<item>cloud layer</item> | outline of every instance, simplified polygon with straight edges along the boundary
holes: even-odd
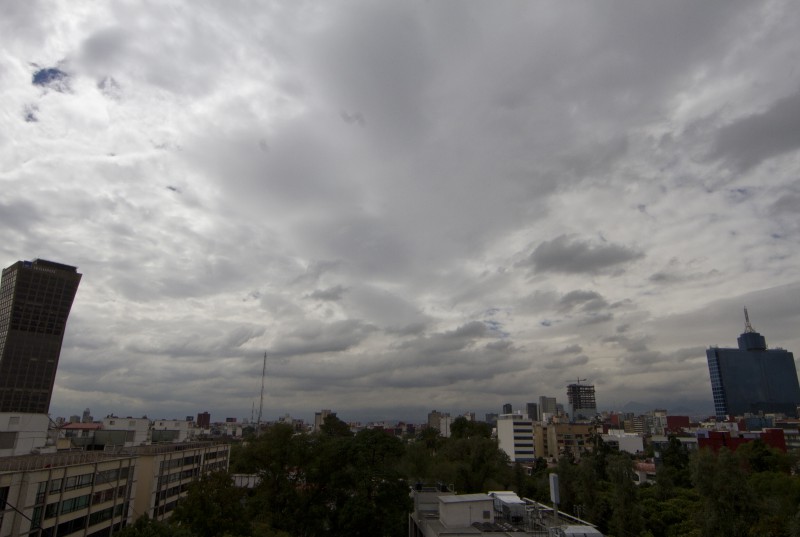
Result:
[[[116,2],[112,4],[27,2],[7,8],[0,31],[13,37],[0,54],[0,209],[2,265],[38,257],[76,265],[84,275],[68,326],[53,402],[53,415],[82,411],[173,417],[209,410],[214,417],[249,417],[259,395],[263,352],[268,351],[265,414],[309,417],[316,408],[332,408],[348,419],[420,419],[429,409],[488,412],[509,401],[519,410],[542,394],[565,400],[565,384],[579,377],[595,383],[600,408],[621,407],[630,401],[681,411],[712,412],[704,348],[710,344],[735,345],[745,304],[769,343],[800,351],[800,272],[797,216],[800,198],[800,73],[790,69],[800,52],[800,9],[789,1],[550,4],[447,2],[335,2],[309,3]]]

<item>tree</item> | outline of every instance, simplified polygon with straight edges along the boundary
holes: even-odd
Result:
[[[726,448],[722,448],[717,455],[708,449],[701,449],[692,460],[692,478],[695,488],[702,500],[701,525],[705,537],[743,537],[749,534],[749,529],[757,519],[758,515],[753,508],[754,503],[752,492],[748,486],[746,476],[735,455]]]
[[[188,528],[174,525],[167,522],[163,522],[151,520],[147,515],[142,515],[131,525],[114,534],[118,537],[194,537]]]
[[[198,480],[189,485],[187,496],[180,501],[172,515],[171,520],[187,528],[197,537],[248,536],[251,530],[243,504],[244,492],[233,485],[232,478],[225,472],[217,472],[204,475]]]
[[[641,507],[638,503],[636,487],[633,480],[634,474],[632,459],[624,454],[619,454],[609,458],[607,469],[608,480],[612,484],[611,497],[611,517],[609,521],[609,531],[615,535],[621,537],[627,534],[638,535],[644,528],[644,523],[641,511]]]
[[[320,433],[326,436],[343,437],[347,437],[354,436],[349,426],[335,415],[329,415],[324,418],[323,424],[320,427]]]
[[[451,425],[450,430],[451,434],[451,438],[455,439],[470,438],[474,437],[491,438],[491,427],[486,423],[469,420],[462,416],[455,419]]]

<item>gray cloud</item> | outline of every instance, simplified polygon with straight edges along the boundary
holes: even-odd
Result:
[[[576,309],[576,308],[586,312],[593,312],[608,306],[608,304],[599,293],[592,291],[576,290],[568,293],[562,297],[559,303],[562,310],[569,311]]]
[[[554,360],[544,365],[544,369],[555,370],[562,370],[570,367],[586,365],[589,361],[589,358],[585,355],[579,355],[572,358],[566,359],[562,359]]]
[[[728,161],[740,171],[747,171],[767,159],[800,149],[800,90],[793,94],[776,101],[764,112],[743,117],[723,127],[718,131],[711,154],[711,158],[722,158]]]
[[[263,351],[269,351],[265,413],[309,417],[320,408],[335,408],[341,415],[418,420],[432,407],[456,413],[496,411],[504,401],[520,406],[540,394],[564,398],[564,367],[596,382],[600,404],[692,404],[701,410],[712,408],[702,347],[736,340],[745,303],[772,345],[800,348],[797,326],[798,206],[796,115],[800,75],[787,68],[800,54],[800,8],[790,3],[732,1],[584,4],[407,2],[232,5],[45,3],[34,0],[4,8],[0,34],[10,36],[0,62],[0,170],[3,267],[23,258],[41,257],[78,265],[84,276],[68,327],[51,413],[67,416],[91,404],[93,411],[182,416],[207,408],[215,416],[246,416],[259,395]],[[32,84],[32,75],[47,66],[69,74],[69,93]]]
[[[572,236],[561,235],[554,239],[540,243],[523,265],[531,264],[539,272],[592,273],[642,258],[644,253],[622,245],[602,243],[598,244]]]
[[[337,301],[341,300],[343,295],[347,289],[340,285],[338,285],[333,287],[325,289],[318,289],[306,296],[311,299],[325,301]]]

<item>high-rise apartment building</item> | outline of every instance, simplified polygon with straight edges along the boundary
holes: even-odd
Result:
[[[746,413],[781,413],[795,417],[800,400],[800,389],[793,354],[785,349],[768,349],[765,338],[753,329],[745,308],[745,331],[738,337],[738,349],[711,347],[706,351],[716,415],[720,420],[728,416],[740,416]]]
[[[576,383],[567,386],[567,393],[569,409],[569,416],[572,421],[583,420],[592,420],[597,414],[597,407],[595,397],[595,386]]]
[[[48,413],[58,363],[67,319],[81,278],[75,267],[43,260],[37,259],[33,261],[20,261],[3,270],[0,285],[0,412]]]

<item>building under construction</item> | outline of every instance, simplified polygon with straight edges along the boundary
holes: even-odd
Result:
[[[594,419],[597,414],[597,406],[595,396],[595,389],[594,385],[581,384],[579,380],[578,382],[567,386],[567,392],[569,408],[569,416],[571,421],[582,421]]]

